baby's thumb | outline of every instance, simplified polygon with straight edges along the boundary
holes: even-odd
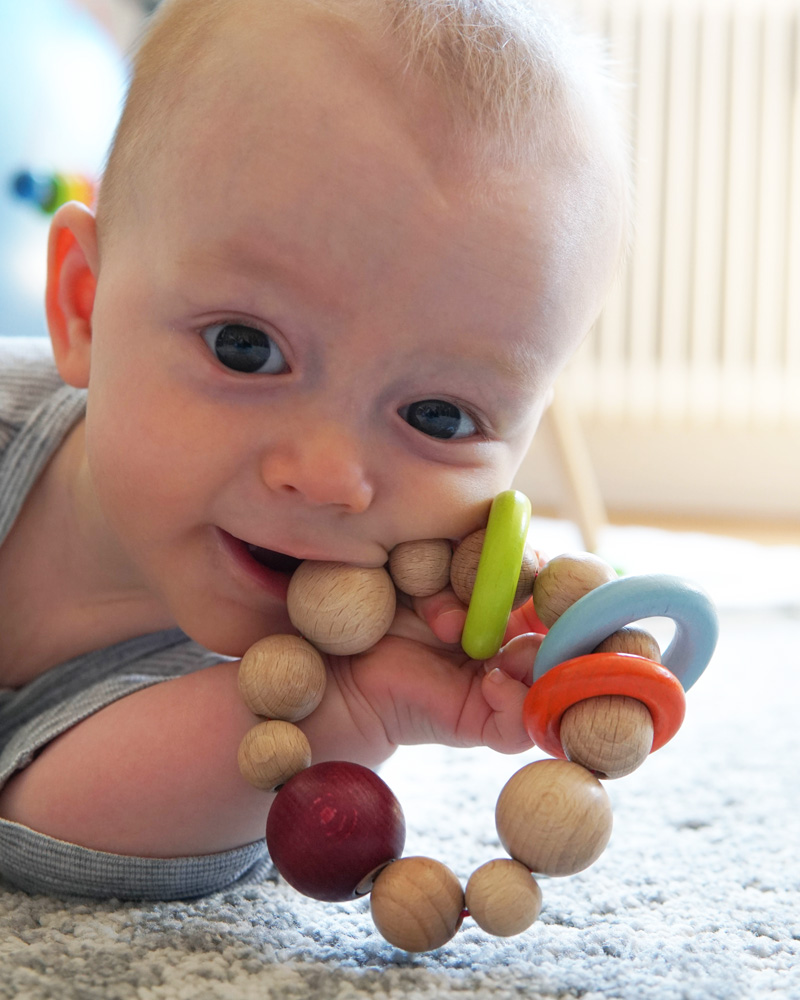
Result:
[[[462,634],[466,617],[467,610],[458,599],[452,589],[448,587],[433,596],[413,599],[413,606],[416,613],[426,622],[433,633],[441,642],[449,644],[460,644]]]

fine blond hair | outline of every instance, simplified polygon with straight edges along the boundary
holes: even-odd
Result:
[[[111,147],[97,205],[102,231],[121,210],[131,180],[168,138],[170,117],[186,96],[186,82],[213,58],[213,34],[223,21],[241,11],[285,10],[292,5],[300,11],[321,11],[345,27],[374,26],[396,46],[406,75],[422,74],[434,82],[451,113],[453,137],[463,144],[476,168],[555,165],[604,158],[608,182],[613,187],[623,215],[628,215],[627,151],[616,117],[614,100],[602,53],[596,42],[574,31],[549,5],[538,0],[163,0],[150,22],[133,59],[131,79],[125,106]]]

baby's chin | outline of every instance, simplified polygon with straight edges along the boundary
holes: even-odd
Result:
[[[177,624],[192,640],[201,646],[223,657],[239,658],[255,643],[266,636],[276,634],[288,634],[297,635],[297,630],[290,621],[285,603],[275,599],[273,607],[259,609],[239,606],[199,609],[195,611],[177,615]]]

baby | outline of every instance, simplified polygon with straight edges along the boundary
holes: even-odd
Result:
[[[291,570],[304,558],[380,566],[397,543],[416,538],[460,538],[484,524],[492,496],[509,485],[530,443],[555,377],[592,325],[620,260],[626,229],[625,157],[594,56],[532,0],[164,0],[143,42],[94,213],[74,202],[53,218],[46,305],[54,359],[4,355],[0,388],[0,874],[26,890],[146,898],[192,897],[227,885],[261,860],[269,795],[249,786],[237,772],[237,746],[256,720],[238,695],[236,658],[263,635],[292,631],[284,602]],[[522,608],[510,624],[508,645],[488,664],[470,661],[457,645],[465,610],[449,591],[400,608],[389,635],[363,656],[330,658],[326,698],[303,724],[316,760],[345,759],[376,767],[400,744],[487,745],[509,754],[530,747],[520,715],[537,643]]]

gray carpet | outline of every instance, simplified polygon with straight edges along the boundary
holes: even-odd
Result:
[[[469,921],[450,944],[429,955],[410,956],[393,949],[374,932],[366,903],[322,904],[295,895],[267,866],[258,879],[194,903],[147,904],[66,902],[0,890],[0,998],[79,1000],[229,1000],[445,997],[466,992],[477,998],[549,1000],[758,1000],[764,996],[800,1000],[800,741],[799,729],[800,601],[769,609],[744,599],[741,606],[722,612],[722,638],[713,664],[689,695],[687,720],[676,738],[629,778],[607,783],[616,814],[610,847],[593,867],[576,877],[542,880],[544,903],[541,919],[521,937],[503,940],[490,938]],[[464,881],[476,866],[500,853],[493,823],[494,802],[506,777],[537,754],[511,759],[484,752],[422,747],[402,750],[383,772],[405,807],[409,830],[406,854],[426,853],[449,864]],[[749,587],[749,566],[741,566],[741,588]]]

